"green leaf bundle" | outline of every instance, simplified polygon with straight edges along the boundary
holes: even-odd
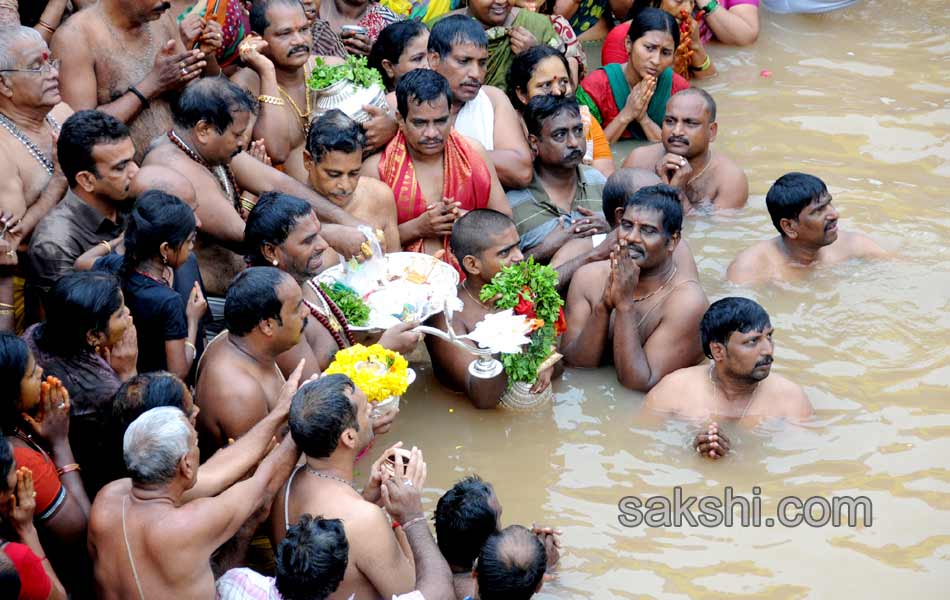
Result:
[[[354,83],[357,87],[368,88],[375,84],[383,88],[382,77],[376,69],[367,66],[367,61],[365,57],[348,56],[344,64],[329,66],[320,58],[316,59],[314,68],[307,81],[307,85],[310,89],[317,90],[324,89],[342,80],[348,80]]]
[[[347,286],[339,282],[335,283],[331,286],[322,281],[319,286],[338,307],[346,318],[347,322],[351,325],[356,326],[363,326],[368,322],[370,310],[367,304],[362,300],[358,294]]]

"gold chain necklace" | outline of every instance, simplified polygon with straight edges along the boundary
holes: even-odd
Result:
[[[311,94],[309,89],[305,90],[306,109],[305,113],[301,111],[299,106],[287,91],[278,85],[278,91],[288,102],[297,115],[301,122],[301,126],[306,134],[309,124],[309,120],[312,113]]]
[[[713,155],[711,149],[709,153],[709,158],[704,166],[697,174],[693,176],[687,181],[686,186],[690,185],[697,179],[706,171],[713,161]]]
[[[492,310],[483,303],[470,292],[467,286],[467,282],[463,282],[461,286],[469,297],[479,305],[488,310]]]
[[[661,286],[652,292],[646,295],[639,298],[634,298],[632,302],[638,303],[646,300],[650,298],[664,289],[673,279],[677,272],[676,266],[674,265],[673,269],[668,277]]]

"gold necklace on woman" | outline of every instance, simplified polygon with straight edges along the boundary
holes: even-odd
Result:
[[[311,97],[310,89],[305,90],[306,112],[302,112],[299,106],[287,91],[278,85],[278,91],[288,102],[297,115],[305,134],[307,133],[312,112]]]

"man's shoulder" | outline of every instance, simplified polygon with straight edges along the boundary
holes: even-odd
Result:
[[[116,505],[120,502],[122,497],[129,493],[131,489],[131,479],[127,478],[123,478],[112,482],[101,488],[94,498],[92,502],[89,515],[90,519],[90,529],[92,530],[97,523],[99,518],[104,518],[108,519],[105,526],[108,527],[109,523],[114,524],[115,509]]]
[[[610,269],[610,265],[609,261],[605,260],[586,264],[577,269],[571,281],[571,287],[576,286],[583,287],[602,282],[606,279]],[[591,288],[587,287],[586,290],[591,292]]]
[[[511,101],[502,89],[487,84],[483,84],[481,88],[496,109],[505,107],[512,108]]]
[[[708,378],[707,372],[709,368],[705,365],[697,365],[679,369],[665,375],[651,391],[647,393],[646,399],[653,408],[673,409],[681,404],[685,400],[684,392]]]
[[[585,165],[579,165],[580,180],[585,184],[598,185],[603,185],[607,182],[607,177],[597,169],[591,166]]]
[[[767,379],[769,386],[769,395],[775,400],[774,404],[780,413],[778,416],[793,418],[808,417],[812,412],[812,405],[801,385],[779,374],[771,373]]]
[[[77,226],[75,215],[76,203],[80,201],[74,195],[67,193],[65,197],[51,209],[37,224],[31,237],[30,244],[31,251],[35,248],[52,242],[58,247],[64,242],[63,233]]]
[[[366,194],[381,195],[391,197],[394,195],[393,190],[379,179],[371,177],[367,175],[361,175],[359,179],[356,191],[362,194]]]
[[[623,167],[628,168],[646,168],[652,170],[657,160],[662,156],[665,150],[662,144],[658,142],[653,144],[642,145],[633,149],[623,163]]]
[[[751,246],[739,252],[727,268],[727,278],[740,283],[749,279],[761,278],[765,274],[762,270],[771,272],[773,263],[777,257],[774,238],[758,241]]]

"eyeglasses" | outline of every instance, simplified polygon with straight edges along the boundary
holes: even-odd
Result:
[[[20,68],[0,69],[0,72],[20,72],[34,74],[47,74],[53,70],[59,70],[61,62],[59,59],[51,59],[53,60],[48,60],[40,67],[28,69]]]

